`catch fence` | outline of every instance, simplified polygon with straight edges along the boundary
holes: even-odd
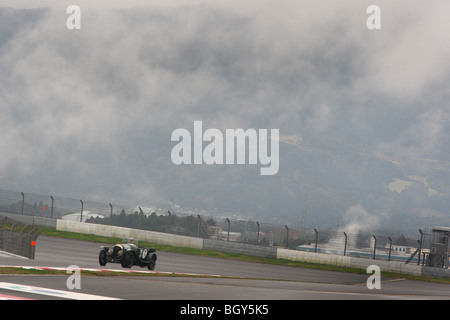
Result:
[[[37,227],[28,225],[22,223],[9,218],[0,216],[0,251],[6,252],[17,255],[25,257],[30,259],[34,259],[35,253],[35,247],[37,238],[40,232]]]
[[[223,217],[212,216],[204,213],[180,212],[136,205],[121,205],[68,198],[0,190],[0,212],[4,212],[43,217],[118,226],[212,239],[267,246],[275,246],[285,248],[324,253],[383,260],[420,263],[420,255],[413,254],[421,248],[428,248],[429,233],[426,229],[421,240],[408,238],[403,235],[380,235],[357,233],[348,233],[344,230],[324,230],[310,229]]]

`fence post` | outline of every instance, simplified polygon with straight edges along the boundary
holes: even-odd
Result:
[[[289,229],[287,225],[285,225],[286,231],[287,231],[286,236],[286,249],[288,248],[289,234]]]
[[[391,255],[392,245],[392,241],[391,237],[388,237],[389,241],[389,256],[388,261],[391,261]]]
[[[109,203],[110,209],[111,209],[110,212],[110,224],[113,225],[112,219],[113,213],[113,207],[111,203]]]
[[[168,210],[169,220],[168,232],[170,235],[171,229],[171,212],[169,211]]]
[[[50,196],[51,200],[52,200],[51,211],[51,218],[53,218],[53,214],[54,204],[54,200],[53,196]]]
[[[318,236],[318,232],[317,229],[314,229],[315,233],[315,248],[314,252],[317,252]]]
[[[4,237],[3,236],[3,222],[7,220],[7,217],[4,217],[4,218],[0,220],[0,250],[3,250],[3,244],[4,246],[3,241]]]
[[[372,235],[372,236],[374,239],[374,245],[373,258],[375,261],[376,257],[376,244],[377,240],[375,236],[376,235]]]
[[[80,222],[82,222],[83,212],[83,208],[84,204],[82,200],[80,200],[81,204],[80,220]]]
[[[347,241],[347,236],[346,232],[343,232],[345,237],[344,250],[344,256],[346,256]]]
[[[200,231],[201,217],[202,216],[198,215],[198,220],[199,218],[198,222],[197,235],[198,238],[200,235]]]
[[[257,246],[259,244],[259,240],[260,226],[259,222],[256,222],[257,226],[257,237],[256,242]]]
[[[139,215],[139,229],[145,229],[142,226],[142,220],[144,215],[143,211],[140,206],[138,207],[140,212]]]
[[[30,259],[34,259],[35,257],[35,249],[37,237],[39,236],[40,232],[40,231],[38,228],[34,227],[29,231],[29,235],[28,237],[29,241],[28,244],[31,252],[30,253],[29,257]]]
[[[21,212],[22,216],[24,212],[24,200],[25,196],[23,192],[21,192],[22,198]]]
[[[423,237],[423,233],[421,229],[419,229],[419,232],[421,236],[419,244],[419,249],[418,253],[419,253],[418,259],[418,263],[416,264],[420,265],[421,257],[422,245]]]

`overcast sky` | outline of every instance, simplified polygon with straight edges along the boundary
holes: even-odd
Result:
[[[248,1],[182,1],[119,1],[76,1],[81,8],[81,30],[67,30],[65,7],[73,1],[37,1],[1,0],[0,7],[27,8],[52,7],[26,16],[22,11],[2,11],[0,25],[0,107],[2,134],[0,138],[0,188],[46,194],[57,194],[103,201],[141,201],[154,192],[155,186],[136,182],[155,156],[146,152],[157,145],[171,147],[170,133],[177,128],[192,129],[193,120],[203,120],[205,126],[215,128],[278,128],[281,135],[303,134],[310,132],[326,135],[341,127],[374,152],[382,152],[398,158],[410,157],[435,158],[441,155],[448,141],[450,114],[450,37],[449,1],[376,1],[381,9],[381,30],[368,30],[366,8],[374,1]],[[163,136],[154,136],[152,130],[159,130]],[[170,153],[158,157],[170,159]]]

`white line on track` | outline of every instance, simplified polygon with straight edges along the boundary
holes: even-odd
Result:
[[[0,294],[0,300],[35,300],[33,299],[32,299],[21,297],[9,295]]]
[[[113,269],[109,269],[87,268],[80,268],[76,270],[82,271],[105,272],[110,272],[133,273],[145,273],[150,274],[173,275],[177,275],[196,276],[221,277],[225,276],[218,275],[206,274],[186,273],[164,272],[160,271],[140,270],[133,270]],[[0,268],[16,268],[36,270],[46,270],[69,271],[74,271],[74,268],[54,267],[30,266],[20,266],[4,265],[0,265]]]
[[[22,292],[34,294],[44,295],[62,298],[77,300],[120,300],[120,299],[109,297],[82,293],[70,291],[59,290],[40,287],[30,286],[4,282],[0,282],[0,289],[17,291]]]
[[[80,293],[72,291],[66,291],[33,286],[23,285],[5,282],[0,282],[0,289],[18,291],[27,293],[45,295],[62,298],[77,300],[122,300],[109,297]],[[105,272],[139,273],[175,275],[198,276],[206,276],[219,278],[224,276],[218,275],[186,273],[163,272],[142,270],[101,269],[91,268],[80,268],[76,270],[84,271]],[[16,268],[38,270],[74,271],[74,268],[68,267],[67,268],[61,267],[50,267],[28,266],[22,266],[0,265],[0,267],[9,268]],[[29,300],[31,299],[0,294],[0,300]]]
[[[28,258],[18,255],[8,252],[0,250],[0,257],[11,257],[24,259],[28,259]]]

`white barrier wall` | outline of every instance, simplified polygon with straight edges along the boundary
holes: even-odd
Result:
[[[61,231],[75,232],[84,233],[117,238],[126,238],[133,237],[139,240],[161,244],[199,249],[220,250],[234,252],[239,252],[252,255],[270,257],[274,256],[278,259],[283,259],[295,261],[301,261],[336,266],[349,267],[366,270],[368,266],[373,265],[379,266],[382,272],[391,272],[416,275],[421,276],[429,276],[450,278],[450,269],[435,268],[420,266],[413,264],[407,264],[400,262],[376,260],[344,256],[294,250],[272,247],[268,248],[252,245],[236,243],[224,243],[223,241],[184,236],[164,233],[120,227],[79,222],[73,221],[31,217],[21,215],[0,213],[2,215],[31,224],[54,228]],[[247,252],[250,250],[256,250],[253,252]]]
[[[277,248],[277,259],[284,259],[294,261],[301,261],[305,262],[323,264],[336,266],[349,267],[351,266],[351,258],[346,256],[333,255],[315,252],[300,251],[296,250]]]
[[[412,264],[406,264],[403,262],[375,260],[369,259],[359,258],[344,256],[332,255],[314,252],[310,252],[278,248],[277,253],[277,259],[284,259],[296,261],[300,261],[344,267],[348,267],[365,270],[371,265],[377,265],[382,272],[392,272],[404,274],[419,275],[417,276],[430,274],[429,269],[437,269],[433,268],[424,267]],[[450,270],[439,269],[439,276],[444,277],[450,277]]]
[[[211,239],[203,239],[203,249],[206,250],[230,252],[254,256],[272,258],[276,258],[277,253],[277,247],[271,247],[261,246],[253,244],[240,243],[231,241],[227,241]]]
[[[270,256],[274,255],[278,259],[283,259],[295,261],[303,261],[313,263],[324,264],[334,266],[348,267],[365,270],[371,265],[375,265],[379,266],[382,272],[391,272],[421,276],[427,276],[450,277],[450,270],[446,269],[425,267],[412,264],[406,264],[402,262],[376,260],[318,253],[279,248],[270,248],[273,252],[256,252],[252,255],[265,256]],[[216,241],[223,247],[223,241],[176,235],[164,233],[112,226],[94,224],[63,220],[57,220],[56,229],[58,230],[85,233],[120,238],[124,238],[133,237],[139,240],[162,244],[200,249],[218,250],[210,243]],[[221,248],[225,251],[237,252],[236,250],[244,251],[249,249],[247,244],[233,243],[233,248]],[[204,248],[205,240],[208,248]],[[242,253],[249,254],[247,251]]]
[[[362,269],[366,269],[370,265],[377,265],[382,272],[391,272],[403,274],[417,275],[418,276],[422,275],[422,271],[424,267],[420,266],[416,264],[405,264],[404,262],[392,261],[387,261],[367,259],[352,257],[351,260],[351,267]]]
[[[133,237],[142,241],[152,242],[154,243],[193,248],[202,249],[203,245],[203,239],[157,232],[142,230],[120,227],[86,223],[64,220],[57,220],[56,226],[56,230],[91,234],[95,235],[119,238],[128,238]]]

